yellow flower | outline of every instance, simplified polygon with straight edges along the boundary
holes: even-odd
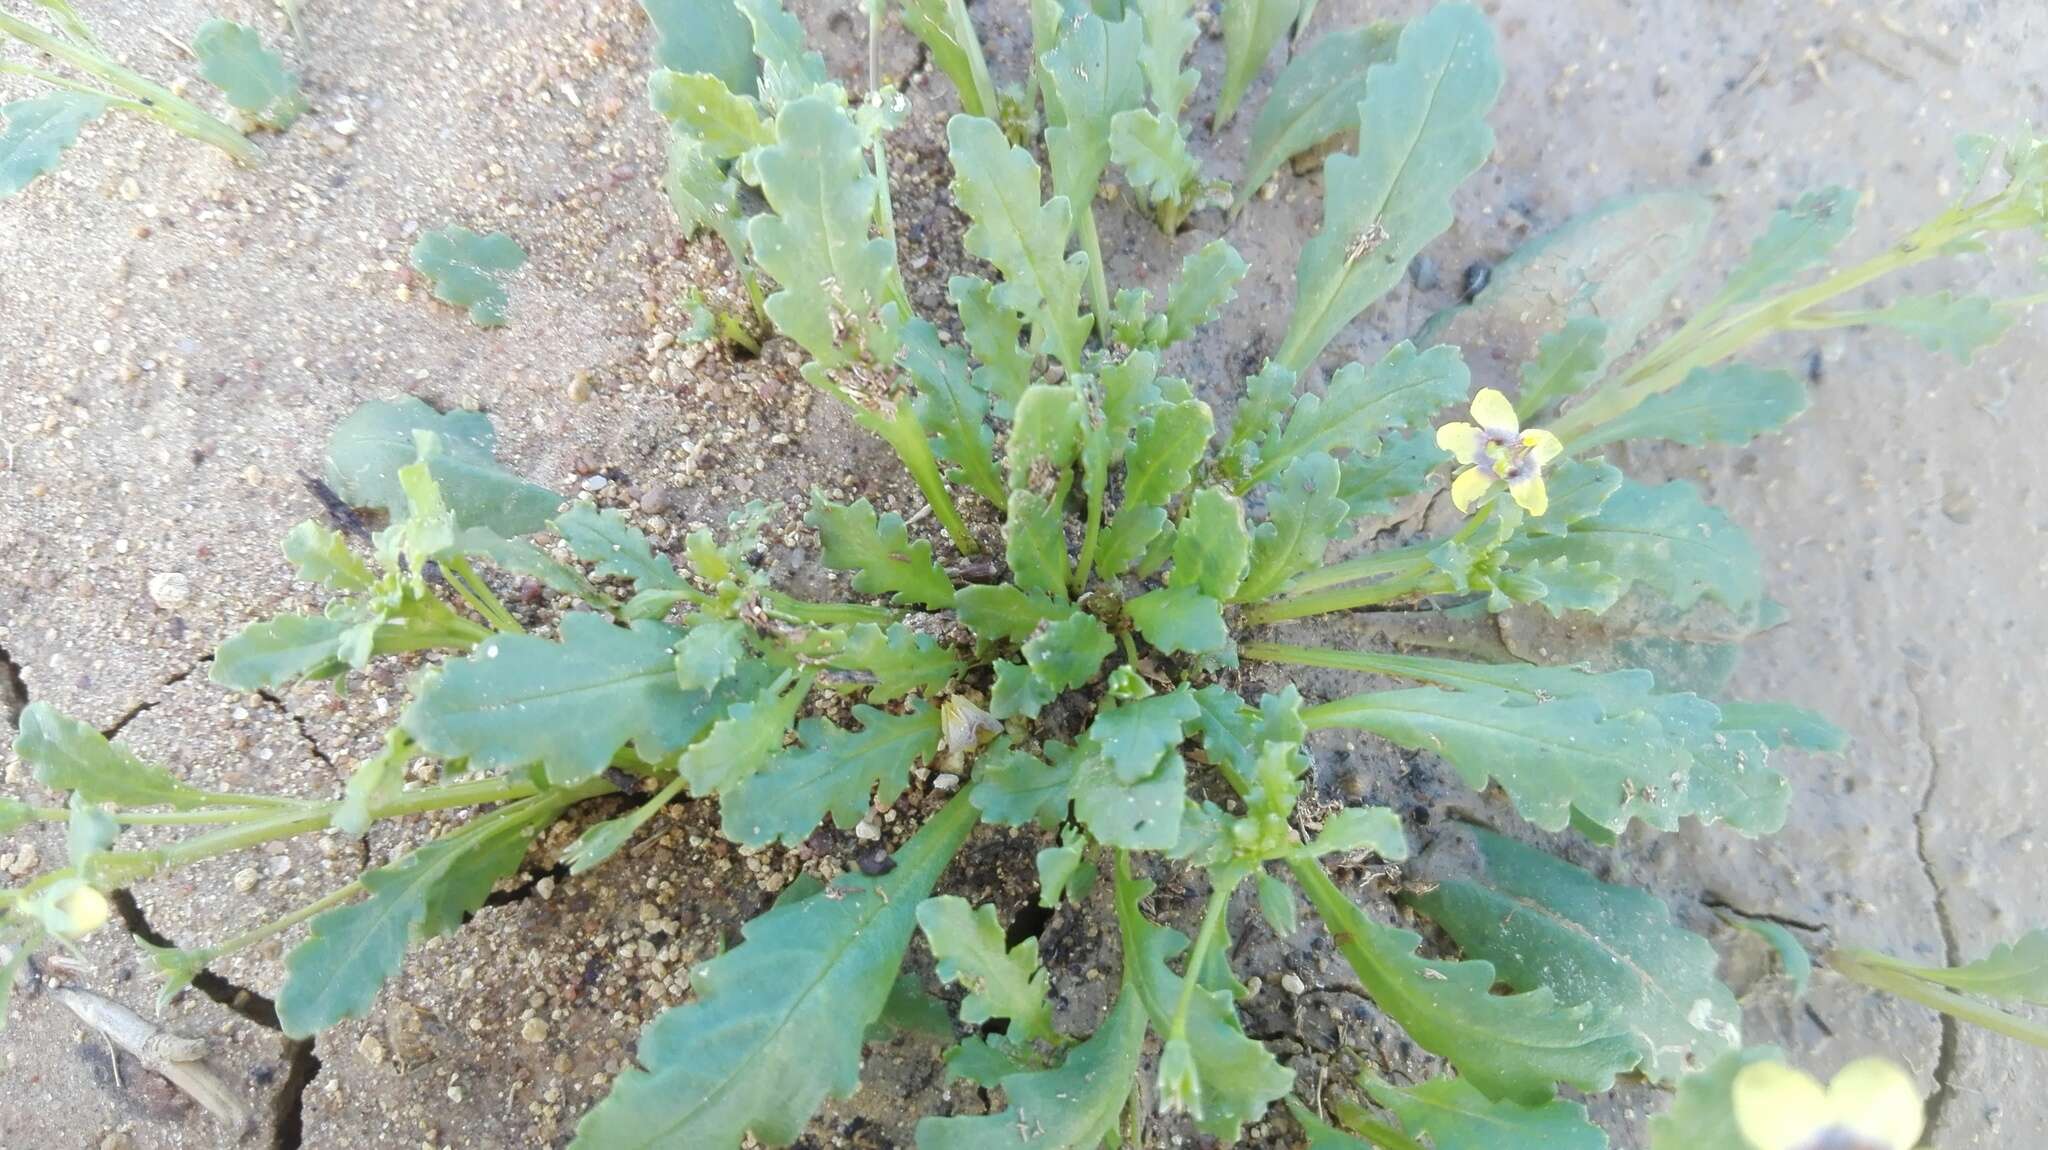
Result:
[[[67,940],[79,939],[93,932],[106,923],[111,915],[111,907],[105,896],[91,887],[75,880],[69,880],[52,889],[44,905],[43,918],[46,927],[53,933]]]
[[[1464,468],[1453,480],[1452,500],[1461,512],[1467,512],[1497,486],[1504,483],[1517,504],[1534,517],[1544,515],[1549,499],[1542,476],[1542,467],[1560,455],[1564,447],[1554,434],[1541,429],[1523,430],[1509,400],[1497,389],[1485,388],[1474,397],[1470,410],[1476,423],[1452,422],[1437,429],[1437,446],[1451,453]]]
[[[1899,1067],[1883,1058],[1868,1058],[1846,1065],[1824,1089],[1813,1076],[1779,1062],[1758,1062],[1742,1069],[1733,1082],[1733,1103],[1739,1130],[1755,1150],[1913,1150],[1924,1129],[1923,1102],[1911,1078]]]

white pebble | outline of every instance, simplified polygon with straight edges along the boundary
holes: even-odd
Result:
[[[1283,975],[1280,981],[1283,990],[1290,995],[1299,996],[1306,990],[1304,983],[1296,974],[1290,972]]]
[[[148,579],[147,588],[149,596],[159,607],[169,610],[182,606],[190,600],[190,581],[186,575],[176,572],[162,572],[153,575]]]

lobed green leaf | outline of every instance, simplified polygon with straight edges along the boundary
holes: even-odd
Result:
[[[933,558],[931,542],[924,540],[911,541],[904,519],[892,512],[878,517],[871,503],[864,498],[849,506],[834,505],[815,492],[812,507],[804,521],[818,531],[823,545],[823,561],[832,568],[853,572],[852,587],[865,595],[891,594],[893,602],[937,609],[952,606],[954,592],[951,581]]]
[[[892,804],[907,787],[910,768],[920,759],[929,761],[938,751],[940,739],[939,710],[916,701],[904,714],[892,714],[864,704],[852,708],[860,730],[848,730],[819,717],[805,718],[797,727],[798,745],[774,752],[766,765],[721,794],[722,830],[728,839],[756,848],[778,839],[790,845],[801,843],[829,815],[841,830],[848,830],[866,814],[872,803]]]
[[[167,806],[183,811],[208,805],[214,798],[205,791],[181,782],[163,768],[145,762],[83,722],[63,716],[45,702],[31,702],[19,714],[13,748],[22,761],[32,767],[38,781],[51,789],[72,792],[90,804],[111,803],[126,807]]]
[[[1007,1037],[1012,1040],[1057,1042],[1048,1001],[1049,977],[1039,963],[1037,938],[1031,936],[1011,948],[993,905],[974,906],[954,895],[927,898],[917,909],[916,918],[937,962],[937,974],[942,981],[959,983],[970,991],[960,1004],[960,1021],[974,1026],[999,1018],[1008,1020]]]
[[[1247,199],[1291,157],[1308,150],[1342,132],[1356,129],[1370,69],[1393,58],[1400,31],[1398,23],[1376,23],[1333,30],[1293,57],[1277,79],[1252,125],[1244,176],[1240,182],[1240,201]]]
[[[0,129],[0,200],[16,194],[38,177],[54,168],[62,152],[74,145],[82,129],[105,111],[108,103],[100,96],[70,91],[57,91],[0,105],[0,121],[4,121],[4,129]]]
[[[224,92],[230,103],[263,125],[280,131],[287,128],[311,106],[300,89],[299,77],[287,70],[281,57],[265,48],[256,29],[220,18],[204,22],[196,31],[190,49],[199,62],[201,76]]]
[[[432,282],[434,298],[467,309],[472,322],[481,327],[504,326],[509,299],[504,279],[526,263],[526,252],[510,237],[501,233],[481,234],[455,225],[423,233],[410,252],[411,267]]]
[[[1039,168],[1025,149],[1011,145],[1000,127],[991,120],[961,114],[948,121],[947,128],[955,200],[972,222],[963,239],[967,252],[993,264],[1004,276],[993,297],[998,303],[1030,318],[1034,345],[1057,357],[1071,373],[1082,370],[1082,350],[1093,322],[1079,310],[1089,259],[1083,252],[1067,257],[1064,250],[1073,222],[1071,202],[1061,194],[1041,203]]]
[[[494,459],[495,434],[487,417],[472,411],[437,412],[423,402],[410,396],[393,401],[375,401],[359,406],[334,429],[329,438],[326,482],[351,506],[380,508],[401,523],[410,509],[398,472],[420,459],[416,433],[425,430],[437,437],[439,449],[427,462],[433,480],[461,526],[482,526],[505,538],[528,534],[544,529],[561,501],[557,494],[505,471]]]

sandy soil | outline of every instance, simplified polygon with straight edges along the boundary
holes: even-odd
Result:
[[[671,345],[686,287],[731,291],[716,243],[683,244],[658,190],[662,129],[643,99],[649,32],[633,3],[319,1],[306,6],[313,112],[251,171],[152,126],[111,119],[0,216],[0,644],[26,691],[191,776],[333,794],[401,697],[401,676],[371,675],[343,700],[322,689],[240,698],[203,684],[206,653],[244,619],[313,602],[280,561],[276,540],[318,507],[302,485],[333,423],[360,401],[403,393],[491,412],[510,462],[562,490],[587,476],[669,541],[752,497],[778,504],[776,564],[793,571],[816,544],[797,526],[798,498],[813,484],[908,511],[916,498],[883,449],[806,391],[779,354],[744,363]],[[1761,358],[1819,366],[1815,409],[1786,436],[1739,451],[1635,453],[1638,474],[1692,477],[1755,534],[1792,622],[1753,643],[1730,694],[1795,701],[1831,714],[1857,741],[1848,759],[1798,761],[1792,827],[1764,844],[1693,830],[1572,857],[1656,890],[1722,949],[1753,1040],[1784,1042],[1820,1071],[1875,1050],[1906,1060],[1936,1096],[1936,1148],[2035,1144],[2048,1130],[2048,1059],[1821,975],[1802,1005],[1768,971],[1760,944],[1719,925],[1711,901],[1825,926],[1814,934],[1936,960],[1971,955],[2048,918],[2035,852],[2047,617],[2024,591],[2048,570],[2048,495],[2015,428],[2048,426],[2048,398],[2025,382],[2048,348],[2038,317],[1967,368],[1879,334],[1780,341]],[[1711,191],[1723,204],[1706,273],[1728,268],[1769,211],[1810,186],[1846,182],[1866,194],[1858,256],[1939,204],[1955,132],[1997,129],[2048,104],[2037,66],[2048,13],[2032,2],[1654,4],[1489,0],[1509,66],[1495,162],[1460,195],[1460,224],[1431,250],[1438,286],[1400,289],[1341,340],[1338,352],[1368,355],[1452,300],[1461,273],[1611,195],[1676,185]],[[166,1015],[178,1028],[213,1034],[263,1120],[249,1140],[324,1147],[557,1145],[621,1066],[644,1019],[687,993],[687,974],[798,871],[846,866],[852,837],[824,835],[809,850],[742,857],[717,840],[711,811],[677,805],[629,857],[575,881],[546,874],[574,825],[551,833],[522,882],[459,934],[417,950],[370,1022],[346,1024],[302,1049],[195,991]],[[0,1147],[214,1146],[231,1136],[107,1052],[48,995],[18,996],[0,1044]],[[139,916],[178,943],[216,938],[327,887],[421,833],[414,827],[357,844],[332,837],[138,889]],[[1228,231],[1256,267],[1237,308],[1176,363],[1220,409],[1283,323],[1294,253],[1321,210],[1317,179],[1286,175]],[[1284,993],[1280,975],[1340,985],[1325,944],[1280,944],[1249,927],[1241,972],[1264,980],[1247,1019],[1313,1077],[1337,1039],[1411,1068],[1418,1056],[1355,999]],[[403,260],[415,232],[449,223],[509,232],[527,248],[507,329],[483,333],[414,284]],[[815,1146],[908,1147],[908,1116],[987,1101],[937,1083],[932,1042],[905,1038],[872,1048],[866,1089],[813,1124]],[[950,95],[916,77],[898,202],[914,295],[935,309],[961,225],[936,198]],[[156,29],[182,35],[211,11],[278,29],[255,0],[87,1],[83,7],[122,52],[159,75],[188,71]],[[1318,764],[1332,791],[1438,815],[1472,804],[1431,765],[1333,739]],[[1064,910],[1042,942],[1066,1013],[1084,1027],[1103,1004],[1104,917]],[[1180,257],[1225,227],[1211,212],[1169,243],[1127,212],[1104,221],[1113,279],[1157,287]],[[948,883],[970,896],[1004,898],[1031,885],[1031,838],[982,829]],[[154,992],[129,940],[111,931],[91,945],[92,985],[144,1009]],[[255,1015],[281,978],[281,946],[229,962],[215,993]],[[863,53],[850,4],[794,4],[842,77]],[[1657,1096],[1637,1089],[1598,1107],[1618,1147],[1637,1147]],[[1421,4],[1324,0],[1320,25],[1411,13]],[[1021,67],[1011,6],[987,18],[999,74]],[[1249,116],[1201,147],[1223,175],[1240,164]],[[28,833],[0,845],[0,870],[59,845]],[[1913,290],[2020,282],[1974,268]],[[161,604],[146,589],[161,573],[184,575],[190,596]],[[883,65],[900,76],[922,57],[892,31]],[[1247,1141],[1292,1147],[1299,1135],[1277,1114]],[[898,839],[931,799],[914,791],[887,832]],[[1198,893],[1165,889],[1159,912],[1184,918]],[[12,755],[0,753],[11,791],[28,785]],[[1197,61],[1217,76],[1221,45],[1209,39]]]

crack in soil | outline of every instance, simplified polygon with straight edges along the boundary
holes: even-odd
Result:
[[[308,728],[305,718],[288,706],[283,698],[268,690],[259,689],[256,693],[261,700],[274,707],[291,722],[300,737],[309,747],[314,758],[332,771],[338,771],[338,765],[324,750]]]
[[[1785,927],[1825,936],[1829,933],[1827,924],[1800,919],[1783,913],[1758,911],[1738,905],[1717,892],[1708,891],[1702,896],[1701,903],[1709,909],[1724,910],[1748,919],[1769,922]]]
[[[272,1111],[275,1134],[272,1150],[299,1150],[303,1141],[305,1092],[322,1067],[311,1038],[295,1039],[287,1037],[285,1078],[278,1085]],[[190,984],[209,999],[258,1026],[283,1034],[274,1000],[250,988],[235,983],[211,969],[201,969]],[[123,888],[111,892],[110,901],[125,928],[136,938],[153,946],[176,948],[176,944],[154,928],[130,890]]]
[[[1952,967],[1962,965],[1960,944],[1943,885],[1931,860],[1929,822],[1937,787],[1943,772],[1943,761],[1937,747],[1928,706],[1917,682],[1910,673],[1907,677],[1908,691],[1915,701],[1918,734],[1930,761],[1926,782],[1914,817],[1916,854],[1933,893],[1933,907],[1944,948],[1946,964]],[[1959,1023],[1953,1016],[1937,1011],[1941,1026],[1938,1060],[1933,1072],[1935,1087],[1927,1102],[1927,1133],[1930,1144],[1936,1143],[1946,1108],[1955,1095],[1952,1080],[1959,1064]]]
[[[209,654],[198,657],[193,664],[174,674],[154,688],[145,699],[137,703],[116,718],[112,725],[101,730],[101,735],[108,740],[116,738],[124,728],[141,715],[158,706],[162,701],[161,696],[171,688],[182,683],[212,661],[213,656]]]

